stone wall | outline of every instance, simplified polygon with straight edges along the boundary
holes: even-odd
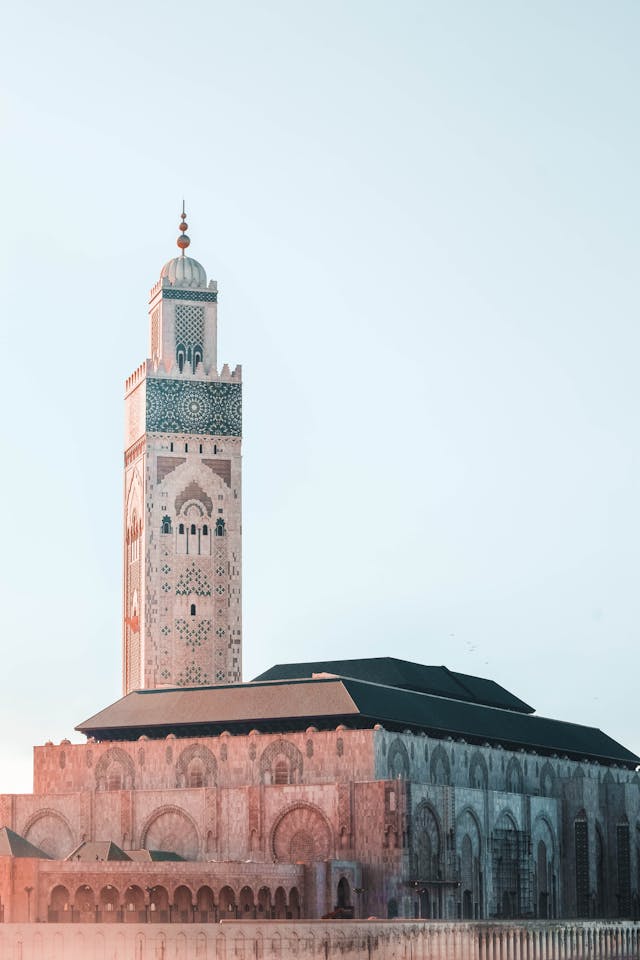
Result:
[[[330,922],[243,922],[227,921],[217,924],[158,925],[151,928],[133,923],[106,926],[47,924],[0,924],[0,960],[233,960],[287,960],[292,957],[322,960],[347,956],[357,960],[636,960],[640,955],[640,926],[635,922],[529,923],[493,924],[408,921]]]

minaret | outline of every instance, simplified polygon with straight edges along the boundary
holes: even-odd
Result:
[[[126,412],[124,508],[123,691],[171,685],[190,686],[241,681],[241,367],[232,370],[226,365],[217,373],[217,283],[207,280],[204,266],[184,254],[190,243],[184,207],[177,244],[182,253],[165,264],[149,298],[150,356],[126,381]]]

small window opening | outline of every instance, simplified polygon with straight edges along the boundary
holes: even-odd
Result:
[[[170,444],[170,452],[173,452],[174,450],[174,445],[172,441]]]
[[[202,530],[203,537],[208,535],[208,525],[206,524],[204,524]]]
[[[196,616],[196,604],[191,604],[190,607],[190,615],[192,616]]]
[[[203,445],[201,444],[199,444],[199,453],[202,454],[203,452]]]
[[[179,526],[179,534],[182,534],[182,536],[185,532],[185,527],[183,523],[180,523]]]
[[[276,762],[274,773],[274,783],[282,785],[289,783],[289,767],[286,760],[281,759]]]
[[[185,443],[184,448],[185,453],[189,452],[188,451],[188,443]]]
[[[196,526],[195,524],[191,524],[190,531],[191,535],[195,535],[196,533]]]
[[[214,454],[217,454],[218,450],[217,452],[217,446],[218,445],[214,444]]]
[[[224,536],[225,532],[225,520],[219,517],[216,521],[215,536],[219,537]]]

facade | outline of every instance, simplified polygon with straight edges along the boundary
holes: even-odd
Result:
[[[190,244],[184,212],[178,242],[182,254],[166,263],[149,297],[150,356],[126,382],[126,415],[124,499],[123,692],[139,688],[233,682],[241,679],[241,368],[217,370],[217,283],[207,280],[205,268],[184,253]]]
[[[640,759],[598,730],[537,717],[532,707],[492,681],[390,658],[277,665],[250,683],[241,683],[241,370],[216,369],[217,289],[200,264],[183,254],[189,243],[183,213],[179,256],[167,263],[150,295],[151,357],[127,380],[124,509],[123,697],[77,727],[86,743],[48,743],[34,750],[34,793],[0,797],[0,919],[7,921],[178,923],[323,917],[429,918],[449,921],[518,918],[627,918],[640,916]]]

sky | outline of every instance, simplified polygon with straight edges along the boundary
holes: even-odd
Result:
[[[174,247],[184,195],[194,255],[219,283],[219,361],[244,365],[244,678],[250,679],[277,661],[391,655],[494,678],[545,715],[599,727],[640,753],[637,693],[640,662],[640,490],[638,289],[640,129],[638,110],[640,8],[636,2],[473,0],[274,2],[112,2],[106,5],[25,0],[5,10],[0,74],[0,155],[3,226],[0,239],[1,470],[0,793],[31,790],[32,745],[77,736],[72,728],[121,695],[121,536],[124,380],[148,354],[147,294]]]

